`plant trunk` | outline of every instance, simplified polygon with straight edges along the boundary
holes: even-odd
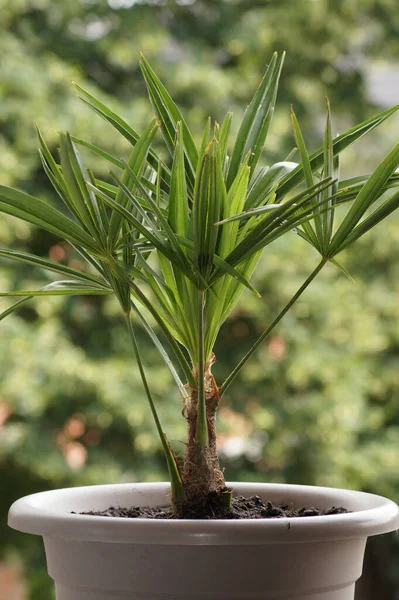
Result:
[[[188,425],[188,439],[184,461],[183,473],[182,477],[186,499],[185,506],[194,509],[204,507],[208,504],[211,496],[213,505],[218,498],[221,506],[226,506],[226,487],[223,473],[220,467],[217,449],[216,428],[216,415],[220,399],[219,391],[210,369],[215,359],[214,354],[206,366],[204,381],[208,438],[208,444],[204,445],[196,442],[196,432],[198,409],[198,394],[197,389],[191,388],[190,398],[186,404],[184,412]]]

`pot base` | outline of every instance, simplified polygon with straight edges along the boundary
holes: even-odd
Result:
[[[112,544],[45,538],[45,544],[49,574],[56,582],[57,600],[275,600],[353,600],[354,582],[361,576],[365,539],[355,539],[340,541],[283,544],[211,546],[172,546]]]
[[[94,592],[81,591],[60,585],[56,585],[56,596],[57,600],[283,600],[353,600],[354,596],[355,585],[351,584],[349,587],[303,596],[291,596],[262,593],[261,595],[251,595],[237,596],[231,593],[220,595],[189,595],[175,595],[171,596],[159,595],[141,595],[124,594],[105,592]]]
[[[19,501],[11,508],[9,519],[10,525],[19,530],[40,534],[44,537],[49,573],[56,583],[57,600],[353,600],[356,579],[360,578],[367,536],[391,531],[399,527],[399,508],[393,502],[378,496],[345,490],[300,486],[261,484],[231,484],[236,494],[247,496],[257,495],[276,504],[291,503],[295,506],[314,505],[323,510],[331,506],[345,505],[352,513],[302,518],[199,521],[108,518],[75,514],[89,510],[104,510],[108,506],[158,506],[168,501],[169,484],[128,484],[59,490],[37,494]]]

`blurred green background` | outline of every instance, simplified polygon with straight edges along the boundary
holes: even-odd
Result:
[[[263,164],[282,160],[294,145],[288,109],[292,102],[312,151],[322,143],[325,94],[331,101],[336,133],[399,101],[399,17],[396,0],[69,0],[0,0],[0,182],[58,202],[40,166],[33,121],[38,122],[52,150],[57,151],[57,130],[65,129],[124,157],[128,146],[77,98],[71,80],[78,82],[108,103],[140,132],[152,114],[138,66],[138,53],[142,49],[183,110],[192,129],[199,136],[207,114],[218,120],[231,108],[236,126],[273,50],[287,50],[276,114]],[[219,411],[220,451],[228,479],[300,483],[349,487],[399,498],[399,215],[392,217],[340,258],[356,282],[329,265],[231,387]],[[52,583],[46,575],[41,539],[8,530],[5,523],[8,506],[20,496],[50,488],[88,484],[167,479],[166,467],[115,301],[102,296],[81,298],[42,298],[0,323],[0,560],[13,568],[22,561],[26,590],[14,600],[52,600]],[[248,293],[225,325],[215,350],[218,361],[213,371],[220,382],[315,266],[318,257],[294,234],[269,247],[254,280],[263,298],[259,302]],[[399,543],[394,534],[369,541],[364,575],[358,587],[357,600],[399,600]],[[185,429],[179,396],[168,373],[143,332],[139,332],[151,383],[165,430],[172,440],[184,439]],[[0,244],[39,253],[78,268],[77,260],[60,240],[40,230],[1,215]],[[398,118],[391,120],[343,155],[343,175],[366,174],[397,141]],[[26,289],[50,282],[48,274],[2,260],[0,264],[1,290]],[[89,165],[98,173],[106,174],[109,165],[87,154]],[[0,310],[9,305],[1,299]]]

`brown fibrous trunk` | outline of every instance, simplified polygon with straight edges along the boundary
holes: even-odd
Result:
[[[214,354],[206,365],[204,377],[205,398],[208,433],[208,444],[204,446],[196,441],[196,431],[198,412],[198,391],[194,388],[190,388],[190,398],[186,400],[183,412],[188,424],[188,440],[184,460],[182,476],[185,494],[185,505],[192,507],[200,507],[205,504],[210,496],[220,495],[223,504],[222,496],[226,489],[223,472],[220,467],[217,449],[216,428],[216,416],[220,399],[219,390],[211,371],[211,367],[215,360]]]

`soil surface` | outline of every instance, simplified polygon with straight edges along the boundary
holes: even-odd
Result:
[[[275,505],[271,502],[262,500],[258,495],[247,498],[242,496],[232,497],[232,506],[221,509],[215,494],[215,503],[212,507],[212,496],[208,500],[207,506],[202,508],[200,515],[198,509],[194,510],[187,509],[181,514],[175,514],[171,507],[137,507],[125,508],[112,506],[103,511],[94,511],[84,512],[80,514],[97,516],[131,518],[166,519],[255,519],[295,517],[310,517],[348,513],[348,510],[342,507],[332,507],[325,510],[320,510],[314,507],[306,507],[296,508],[291,504]]]

